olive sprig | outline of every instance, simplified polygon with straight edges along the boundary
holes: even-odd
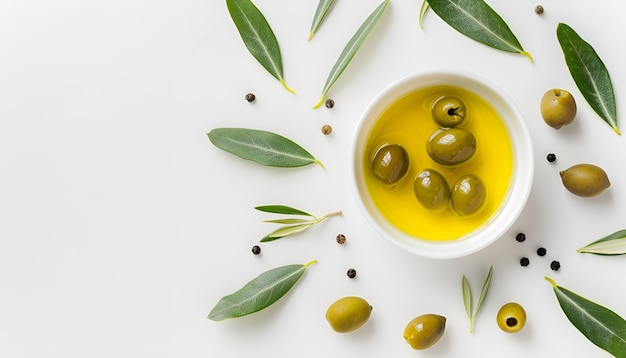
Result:
[[[283,205],[267,205],[265,206],[257,206],[255,209],[263,212],[296,216],[300,216],[302,218],[296,218],[292,217],[279,219],[265,220],[264,222],[274,223],[284,225],[265,236],[259,241],[264,242],[273,241],[287,236],[301,232],[333,216],[341,216],[343,211],[334,211],[318,217],[307,212],[291,207]]]
[[[490,266],[490,268],[484,283],[480,294],[479,299],[475,308],[473,308],[472,295],[470,285],[465,275],[463,275],[462,280],[462,292],[465,309],[469,318],[470,326],[469,332],[473,334],[473,327],[475,319],[485,299],[488,292],[492,277],[493,273],[493,266]]]

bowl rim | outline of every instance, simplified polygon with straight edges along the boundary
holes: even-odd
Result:
[[[532,188],[534,173],[534,160],[532,140],[525,118],[515,103],[500,87],[483,77],[472,72],[453,70],[438,70],[410,74],[399,79],[388,85],[371,100],[359,118],[350,147],[350,170],[352,178],[352,185],[360,210],[372,227],[381,235],[398,247],[404,250],[422,257],[438,259],[451,259],[470,255],[488,246],[504,235],[516,221],[526,204]],[[361,173],[362,148],[365,142],[371,126],[385,109],[402,97],[415,90],[437,85],[446,85],[460,87],[473,92],[483,97],[487,94],[496,99],[498,103],[490,102],[503,118],[512,143],[514,162],[509,188],[499,209],[481,226],[460,239],[441,241],[435,241],[413,237],[396,228],[375,211],[373,203],[361,194],[367,192]],[[503,109],[510,115],[503,115]]]

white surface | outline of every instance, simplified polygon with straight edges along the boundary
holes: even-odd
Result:
[[[490,0],[536,61],[497,51],[463,37],[430,12],[421,31],[417,24],[420,1],[393,0],[377,27],[328,96],[336,101],[335,109],[311,109],[340,50],[379,0],[338,0],[314,40],[305,41],[317,1],[255,1],[273,27],[282,48],[286,82],[299,93],[288,94],[246,51],[222,1],[113,0],[104,2],[6,0],[0,3],[0,332],[0,357],[318,357],[391,357],[608,356],[574,329],[560,310],[545,276],[626,316],[626,287],[620,281],[625,258],[578,255],[575,249],[599,237],[625,227],[626,194],[624,160],[626,138],[616,136],[586,105],[567,70],[554,32],[559,21],[568,23],[595,47],[612,74],[620,114],[626,107],[624,48],[619,45],[625,27],[622,18],[626,5],[619,0],[601,4],[546,0],[544,16],[534,14],[535,2]],[[412,72],[448,68],[472,71],[496,83],[510,95],[526,116],[536,150],[535,184],[526,209],[505,237],[479,253],[452,261],[429,261],[404,252],[376,235],[359,212],[349,180],[349,149],[356,121],[367,104],[386,85]],[[274,131],[293,138],[325,163],[327,171],[315,166],[291,170],[265,168],[219,151],[209,143],[204,132],[221,126],[240,126]],[[317,259],[290,293],[271,308],[245,318],[221,322],[207,321],[206,315],[220,297],[235,290],[261,272],[280,265],[305,262]],[[255,205],[284,203],[318,214],[341,209],[345,216],[332,219],[301,235],[262,245],[262,255],[254,257],[249,249],[274,226],[261,222],[269,216],[252,210]],[[605,167],[614,185],[599,198],[581,199],[563,190],[557,171],[584,161]],[[323,318],[328,304],[345,295],[361,295],[375,307],[365,327],[347,336],[332,332]],[[542,123],[537,106],[543,92],[552,87],[569,88],[578,99],[577,122],[557,132]],[[401,337],[404,326],[413,316],[430,312],[446,315],[449,324],[442,340],[427,352],[413,352]],[[466,274],[477,294],[490,264],[495,265],[491,290],[470,336],[460,293],[461,275]],[[494,323],[497,309],[510,300],[524,304],[529,316],[527,327],[517,335],[502,334]],[[551,259],[560,259],[562,270],[554,274],[548,267]],[[332,136],[323,136],[319,130],[327,122],[334,127]],[[526,232],[528,240],[521,245],[513,239],[518,231]],[[254,105],[242,100],[250,90],[258,96]],[[334,242],[339,231],[348,237],[345,247]],[[349,266],[359,271],[355,281],[345,277]],[[532,262],[522,269],[517,262],[525,254]],[[559,158],[553,165],[544,158],[551,151]],[[549,252],[541,259],[534,252],[541,245]]]

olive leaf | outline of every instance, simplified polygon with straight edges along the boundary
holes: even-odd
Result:
[[[307,267],[317,262],[315,259],[303,265],[289,265],[275,268],[261,274],[246,284],[239,290],[229,295],[222,297],[210,312],[207,317],[214,321],[219,321],[231,318],[241,317],[261,310],[268,307],[276,302],[288,292],[302,276]]]
[[[464,305],[470,324],[470,328],[469,330],[470,334],[473,333],[473,328],[475,319],[483,304],[488,292],[493,274],[493,266],[490,266],[490,268],[484,283],[477,303],[475,308],[473,308],[473,301],[471,289],[469,282],[464,274],[462,277],[462,293]]]
[[[594,344],[617,357],[626,357],[626,321],[620,316],[611,310],[585,298],[567,289],[557,285],[551,278],[544,277],[552,285],[558,302],[564,313],[571,323],[586,337]]]
[[[330,8],[334,1],[335,0],[320,0],[313,19],[311,26],[309,35],[307,40],[311,40],[321,24],[325,18]]]
[[[516,37],[501,16],[496,12],[483,0],[427,0],[431,9],[445,22],[462,34],[474,40],[496,49],[508,52],[517,53],[521,54],[527,57],[532,61],[530,54],[524,50]]]
[[[343,215],[341,211],[332,212],[319,217],[313,215],[295,208],[283,205],[268,205],[264,206],[258,206],[254,208],[260,211],[277,214],[294,215],[307,217],[309,219],[299,218],[289,218],[266,220],[264,222],[280,224],[285,225],[268,234],[259,241],[264,242],[272,241],[301,232],[330,217],[338,215]]]
[[[256,6],[249,0],[225,0],[231,17],[247,49],[264,68],[274,77],[280,81],[284,88],[290,92],[294,93],[294,91],[286,85],[283,74],[282,58],[278,42],[269,24],[264,16]]]
[[[584,40],[569,26],[563,23],[559,23],[557,27],[557,37],[561,47],[568,69],[578,88],[587,102],[598,115],[619,135],[616,106],[613,88],[609,73],[605,65],[592,46]]]
[[[419,27],[423,29],[423,19],[425,15],[429,8],[429,5],[428,0],[423,0],[420,10],[419,19]]]
[[[316,163],[324,168],[323,164],[302,147],[291,140],[280,135],[267,131],[243,128],[216,128],[207,133],[209,140],[217,147],[225,151],[238,156],[243,159],[250,160],[266,166],[281,167],[299,167]]]
[[[588,253],[600,255],[621,255],[626,254],[626,230],[620,230],[595,241],[577,250],[578,253]]]
[[[331,70],[322,91],[321,99],[312,107],[315,108],[320,107],[330,89],[346,68],[361,46],[384,12],[390,0],[385,0],[376,8],[362,24],[346,45]]]

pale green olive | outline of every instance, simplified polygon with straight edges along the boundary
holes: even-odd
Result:
[[[453,210],[459,215],[466,216],[476,213],[483,207],[486,199],[486,189],[484,183],[477,175],[469,174],[459,178],[454,185],[451,192],[451,202]]]
[[[578,164],[560,172],[562,182],[566,189],[577,196],[586,197],[592,197],[601,194],[606,189],[610,187],[610,183],[607,173],[601,168],[592,164]]]
[[[450,199],[450,191],[449,186],[444,177],[440,173],[433,169],[425,169],[419,172],[414,182],[414,193],[419,202],[426,208],[430,210],[437,211],[443,210],[447,205]]]
[[[376,153],[372,162],[372,171],[374,176],[386,184],[394,184],[400,180],[407,172],[409,164],[409,158],[407,152],[402,146],[395,144],[382,146]]]
[[[466,117],[466,106],[459,98],[450,96],[444,96],[435,101],[431,110],[432,117],[441,127],[453,127],[463,122]]]
[[[463,163],[472,157],[476,151],[476,140],[473,134],[463,128],[444,128],[436,130],[429,138],[426,146],[427,152],[432,159],[439,164],[446,166],[457,166]]]
[[[577,108],[575,100],[571,93],[565,90],[559,89],[551,89],[544,94],[541,100],[540,109],[542,117],[546,124],[553,128],[558,129],[565,125],[570,124],[576,116]]]
[[[330,305],[326,313],[326,319],[329,323],[332,329],[337,332],[342,333],[352,332],[365,324],[368,320],[372,310],[372,306],[364,299],[360,297],[348,296],[339,299]]]
[[[508,333],[515,333],[520,331],[525,326],[526,320],[526,313],[523,307],[519,304],[514,302],[510,302],[502,306],[499,310],[497,314],[497,323],[500,329]]]
[[[413,349],[420,350],[427,349],[436,343],[443,335],[445,331],[446,319],[444,316],[433,314],[426,314],[413,318],[407,325],[404,330],[403,337],[406,341]]]

